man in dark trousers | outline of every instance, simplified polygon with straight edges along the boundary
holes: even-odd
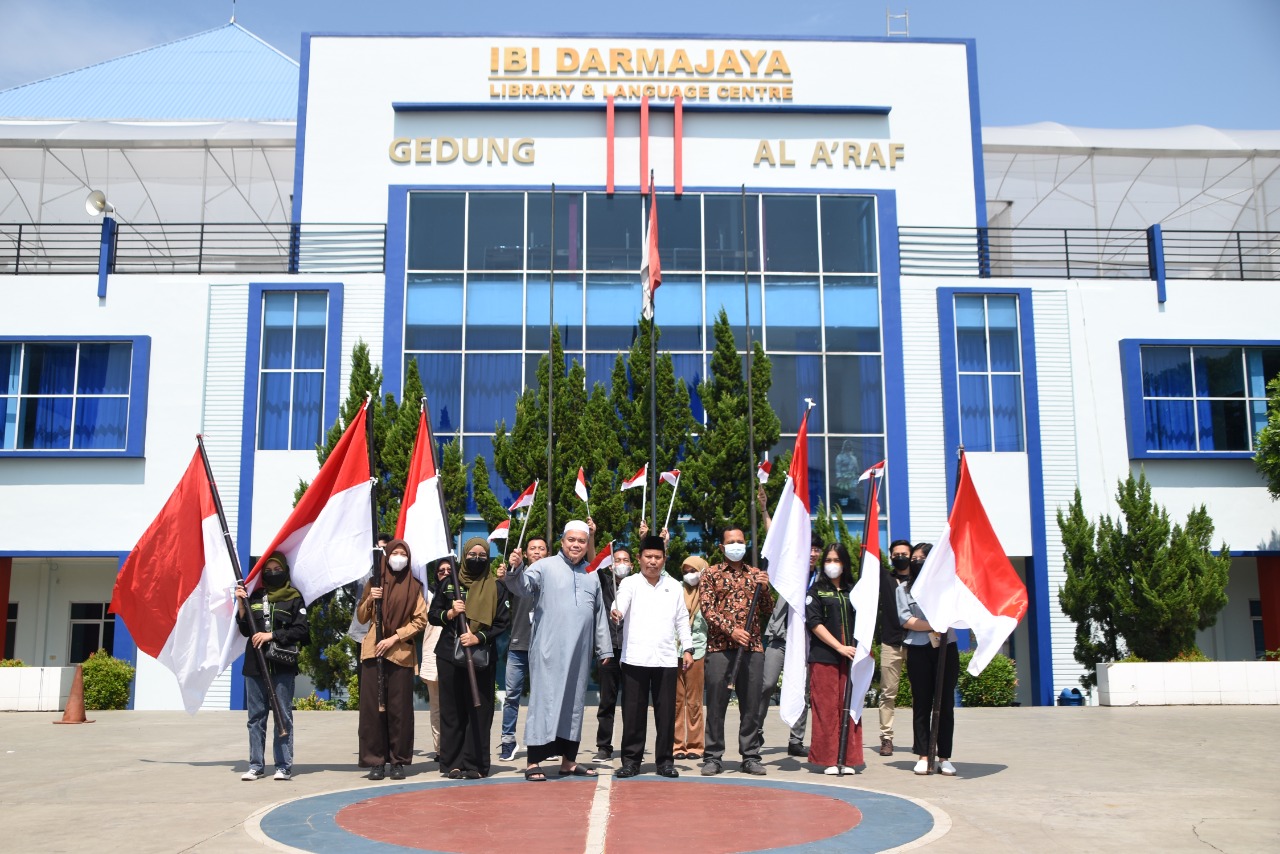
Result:
[[[599,702],[597,712],[597,752],[594,758],[600,764],[612,759],[616,709],[621,681],[621,671],[619,662],[617,656],[608,663],[598,664]],[[619,586],[633,570],[631,552],[625,548],[616,548],[612,555],[612,571],[601,572],[600,585],[606,609],[613,610]],[[609,628],[614,649],[619,651],[622,647],[623,628],[621,623],[611,620]]]
[[[881,580],[879,611],[880,663],[880,689],[879,708],[880,730],[880,756],[893,756],[894,723],[897,693],[905,665],[906,651],[903,645],[906,633],[899,621],[895,589],[909,578],[912,545],[908,539],[896,539],[890,546],[891,572]]]

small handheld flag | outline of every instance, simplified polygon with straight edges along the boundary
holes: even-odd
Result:
[[[587,573],[595,572],[600,569],[608,567],[613,564],[613,541],[610,541],[605,548],[596,555],[589,564],[586,569]]]
[[[519,509],[532,506],[539,481],[535,480],[515,501],[508,509],[512,513]]]
[[[757,479],[760,484],[766,484],[771,474],[772,465],[770,461],[766,460],[757,465]]]
[[[862,473],[858,480],[860,482],[864,481],[871,477],[881,478],[884,476],[886,461],[882,460],[875,464]]]
[[[643,487],[647,479],[647,463],[631,478],[623,481],[619,489],[623,491],[637,487]]]
[[[488,541],[494,541],[500,539],[505,540],[509,537],[510,520],[504,520],[498,524],[492,532],[488,536]]]
[[[586,504],[588,516],[590,516],[589,502],[587,485],[585,480],[584,469],[580,466],[574,488],[575,494]]]

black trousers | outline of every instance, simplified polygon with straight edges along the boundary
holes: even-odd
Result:
[[[907,671],[912,691],[914,744],[911,751],[917,756],[926,756],[928,752],[932,715],[939,663],[945,653],[940,721],[936,756],[947,760],[952,756],[954,725],[954,700],[959,671],[958,648],[954,642],[936,647],[929,645],[907,645]]]
[[[759,700],[763,678],[764,656],[762,652],[743,651],[736,676],[736,691],[731,693],[728,687],[729,672],[736,652],[732,651],[708,652],[705,657],[704,677],[706,702],[706,758],[722,761],[726,745],[725,720],[730,694],[736,693],[739,699],[738,708],[740,716],[738,747],[743,760],[759,760],[763,742],[762,727],[763,707]]]
[[[677,667],[643,667],[623,663],[621,667],[622,681],[622,705],[623,727],[621,741],[621,756],[623,763],[639,765],[642,761],[647,737],[647,719],[651,703],[654,712],[656,736],[655,759],[659,767],[673,763],[673,755]]]
[[[395,665],[389,662],[384,662],[387,697],[385,714],[378,711],[378,680],[376,659],[366,659],[361,662],[359,706],[359,766],[364,767],[380,767],[386,764],[409,765],[412,761],[414,734],[413,691],[414,668]]]
[[[597,713],[598,725],[596,743],[597,749],[612,753],[614,749],[613,744],[613,737],[615,725],[615,715],[622,676],[618,659],[613,657],[608,665],[602,663],[598,665],[597,676],[599,687],[599,703]]]
[[[452,660],[437,656],[437,667],[441,707],[440,712],[440,728],[439,763],[442,771],[460,770],[477,772],[486,778],[490,771],[490,745],[494,706],[495,670],[493,664],[484,668],[475,668],[481,701],[479,708],[474,707],[467,667],[455,665]]]

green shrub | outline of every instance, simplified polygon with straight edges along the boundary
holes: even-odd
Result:
[[[330,711],[339,709],[339,703],[331,699],[322,699],[313,691],[310,695],[300,698],[295,698],[293,705],[294,710],[299,711]]]
[[[959,654],[960,669],[958,687],[962,704],[967,707],[999,707],[1012,706],[1015,701],[1017,681],[1014,662],[1006,656],[998,653],[984,669],[979,676],[973,676],[967,671],[967,667],[973,656],[973,651],[964,651]]]
[[[0,659],[0,667],[23,667],[26,665],[21,660],[15,659]]]
[[[906,664],[904,659],[901,671],[897,696],[895,702],[895,708],[910,708],[913,702],[911,688],[907,673]],[[872,654],[875,661],[875,667],[873,681],[878,697],[881,689],[879,684],[880,674],[880,656],[881,644],[875,643],[872,649]]]
[[[1146,663],[1147,660],[1131,652],[1121,659],[1116,663]]]
[[[1174,662],[1208,662],[1212,660],[1197,647],[1193,646],[1182,651],[1171,659]]]
[[[128,704],[130,691],[130,684],[135,674],[135,668],[127,662],[113,657],[103,649],[94,653],[83,663],[84,701],[86,709],[100,710],[126,709]]]

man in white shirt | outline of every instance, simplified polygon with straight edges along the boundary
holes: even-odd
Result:
[[[615,777],[628,778],[638,775],[647,737],[647,715],[650,698],[653,704],[656,734],[655,755],[658,774],[665,777],[678,777],[673,758],[675,702],[678,666],[686,669],[692,665],[693,646],[689,617],[680,583],[665,572],[665,543],[660,536],[645,536],[638,556],[642,574],[624,579],[619,588],[611,615],[615,621],[624,621],[621,661],[622,673],[622,711],[621,766]]]

